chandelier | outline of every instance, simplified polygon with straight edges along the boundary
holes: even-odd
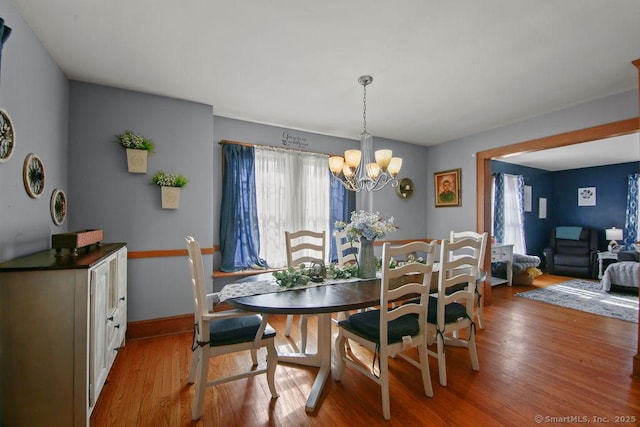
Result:
[[[391,182],[393,188],[398,185],[396,177],[401,168],[402,158],[392,156],[392,150],[384,149],[375,151],[375,163],[372,159],[373,150],[372,137],[366,131],[366,87],[373,82],[373,78],[367,75],[359,77],[358,82],[364,87],[363,108],[363,131],[360,135],[360,150],[346,150],[343,157],[335,156],[329,157],[329,167],[335,179],[339,181],[347,190],[358,192],[363,191],[371,192],[380,190]]]

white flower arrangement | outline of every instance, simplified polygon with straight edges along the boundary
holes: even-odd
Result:
[[[153,183],[159,186],[172,187],[184,187],[188,183],[188,179],[184,175],[167,173],[163,171],[159,171],[152,177],[152,183]]]
[[[152,140],[136,134],[131,131],[127,131],[117,136],[118,141],[117,142],[126,148],[133,149],[138,149],[153,152],[155,145]]]
[[[335,223],[336,228],[341,231],[346,229],[347,237],[358,240],[362,237],[368,240],[372,240],[383,237],[389,232],[396,230],[397,228],[394,224],[394,216],[385,221],[380,216],[378,212],[372,213],[361,210],[351,212],[350,221],[348,224],[341,221]]]

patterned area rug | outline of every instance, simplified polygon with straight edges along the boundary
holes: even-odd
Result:
[[[526,298],[551,304],[632,322],[638,323],[638,295],[612,292],[603,292],[600,283],[576,279],[550,286],[520,293],[516,295]]]

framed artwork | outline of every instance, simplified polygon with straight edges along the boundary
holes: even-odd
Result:
[[[578,188],[578,206],[596,206],[596,187],[585,187],[583,188]]]
[[[35,153],[31,153],[26,156],[23,166],[23,178],[25,189],[28,195],[33,198],[38,198],[43,194],[45,187],[45,171],[44,166],[40,158]]]
[[[435,207],[457,207],[461,206],[461,168],[438,172],[434,173],[435,201]]]
[[[546,219],[547,217],[547,199],[545,198],[539,198],[539,209],[538,218],[541,219]]]
[[[4,109],[0,109],[0,163],[7,162],[12,155],[14,150],[15,140],[15,133],[13,125],[8,114]]]
[[[63,224],[65,220],[67,212],[67,203],[66,196],[64,191],[60,189],[55,189],[52,194],[51,198],[50,205],[51,216],[54,224],[59,225]]]
[[[532,212],[532,186],[528,186],[526,184],[524,187],[524,211],[527,212]]]

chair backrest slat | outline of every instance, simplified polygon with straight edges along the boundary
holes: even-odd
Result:
[[[287,255],[287,267],[297,267],[301,264],[319,262],[323,264],[326,262],[326,244],[325,231],[317,232],[309,230],[301,230],[294,232],[285,231],[285,239]]]

